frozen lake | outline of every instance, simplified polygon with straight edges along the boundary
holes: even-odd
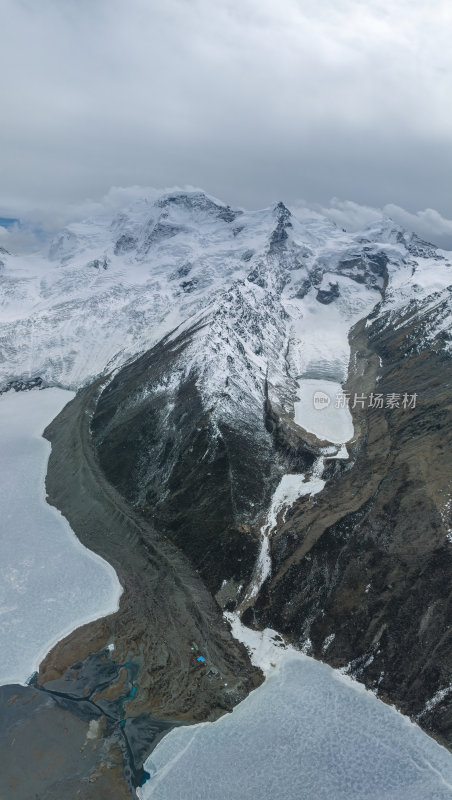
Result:
[[[232,712],[216,722],[175,729],[162,740],[144,766],[152,776],[139,791],[142,800],[197,800],[204,797],[210,800],[276,800],[415,800],[452,800],[452,756],[405,717],[381,702],[359,685],[325,665],[292,650],[283,650],[267,640],[258,660],[268,675],[266,681]],[[248,631],[244,638],[259,639],[259,634]]]
[[[295,422],[309,432],[314,434],[320,439],[336,444],[342,444],[347,442],[353,437],[354,431],[352,416],[348,406],[342,401],[343,393],[341,384],[337,382],[315,379],[302,379],[298,380],[298,401],[294,403]]]
[[[0,683],[25,682],[54,643],[78,626],[117,610],[122,590],[114,570],[108,563],[81,545],[64,517],[45,501],[45,478],[50,445],[41,435],[44,429],[73,397],[73,393],[58,388],[15,393],[11,391],[0,397],[0,517],[1,521],[0,554]]]

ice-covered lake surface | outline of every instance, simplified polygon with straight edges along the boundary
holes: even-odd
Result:
[[[449,800],[452,796],[452,756],[419,728],[358,684],[329,667],[291,649],[284,650],[276,645],[267,632],[262,635],[246,630],[236,621],[234,634],[245,640],[258,642],[252,660],[261,664],[267,674],[267,680],[233,711],[216,722],[175,729],[161,741],[144,766],[152,776],[139,791],[141,800],[197,800],[204,797],[210,800],[276,800],[416,800]]]
[[[118,607],[121,587],[115,572],[108,563],[81,545],[64,517],[53,507],[46,503],[45,480],[50,445],[41,435],[44,429],[73,397],[73,393],[55,388],[16,393],[11,391],[0,397],[0,517],[1,521],[0,554],[0,683],[23,682],[36,670],[40,661],[53,644],[79,625],[115,611]]]
[[[331,381],[315,379],[302,379],[298,380],[298,400],[294,405],[295,422],[307,431],[314,434],[318,438],[336,444],[342,444],[347,442],[353,437],[354,429],[352,416],[348,406],[344,401],[344,393],[340,383]]]

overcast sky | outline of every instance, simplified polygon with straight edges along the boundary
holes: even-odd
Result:
[[[256,209],[277,200],[323,208],[344,226],[358,224],[383,210],[420,233],[452,248],[452,5],[449,0],[278,0],[66,0],[0,0],[1,26],[0,216],[17,216],[55,226],[81,215],[110,191],[109,187],[195,185],[233,204]]]

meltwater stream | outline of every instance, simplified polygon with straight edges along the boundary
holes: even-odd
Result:
[[[53,644],[80,625],[117,610],[122,590],[114,570],[109,564],[83,546],[76,537],[65,518],[53,507],[46,503],[45,478],[50,445],[42,436],[43,430],[72,398],[73,393],[59,389],[48,389],[16,393],[11,391],[0,397],[0,654],[0,683],[24,682],[37,668],[41,660]]]
[[[347,404],[340,403],[343,392],[341,384],[330,381],[299,378],[298,383],[298,399],[294,407],[294,421],[307,432],[312,433],[322,442],[327,442],[326,446],[319,448],[320,452],[308,474],[284,474],[273,495],[271,505],[260,531],[261,546],[250,584],[240,605],[239,610],[242,614],[258,595],[261,587],[271,572],[270,542],[272,533],[276,526],[280,514],[283,522],[289,508],[302,496],[318,494],[324,488],[325,482],[322,478],[326,460],[334,458],[348,458],[346,443],[353,437],[354,431],[352,416]],[[328,400],[328,405],[316,407],[315,398],[318,395]]]
[[[271,571],[270,542],[271,534],[277,523],[278,517],[282,511],[283,516],[294,502],[303,495],[316,494],[322,490],[325,483],[321,477],[324,465],[325,456],[319,456],[313,466],[309,479],[303,474],[287,474],[282,477],[273,495],[271,505],[264,524],[260,532],[261,544],[259,553],[250,583],[240,607],[241,614],[253,601],[258,595],[261,587]]]

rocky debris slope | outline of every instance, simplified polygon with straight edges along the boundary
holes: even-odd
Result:
[[[99,391],[99,384],[94,384],[75,398],[45,431],[52,444],[46,483],[50,501],[61,509],[84,544],[105,558],[113,565],[124,588],[118,613],[84,626],[57,645],[40,665],[39,684],[49,689],[71,664],[75,653],[81,658],[87,657],[95,644],[96,650],[110,642],[114,645],[114,659],[137,666],[136,693],[129,707],[135,712],[147,709],[160,716],[191,719],[214,718],[235,705],[259,679],[242,646],[236,644],[210,595],[186,558],[156,531],[154,526],[144,521],[105,480],[92,450],[89,423]],[[205,659],[197,663],[198,654]],[[199,669],[205,660],[206,668]]]

